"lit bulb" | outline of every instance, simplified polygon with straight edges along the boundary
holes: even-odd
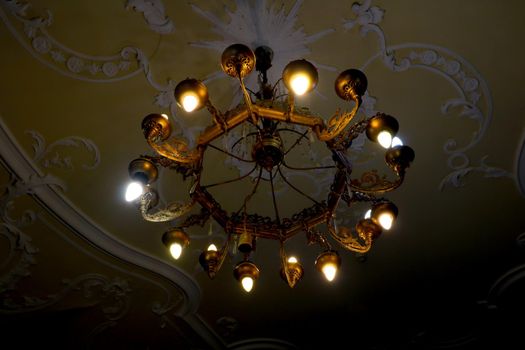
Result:
[[[290,84],[293,91],[296,95],[303,95],[309,88],[310,84],[310,80],[308,76],[303,73],[299,73],[294,75],[291,79]]]
[[[296,259],[294,256],[292,256],[286,261],[289,263],[298,263],[297,257]]]
[[[391,147],[400,146],[404,145],[403,144],[402,140],[398,137],[397,136],[392,139]]]
[[[241,283],[243,287],[246,292],[250,292],[252,290],[254,282],[253,278],[248,276],[246,276],[242,278]]]
[[[322,271],[325,276],[325,277],[329,282],[333,281],[337,272],[337,267],[335,264],[331,263],[327,263],[322,267]]]
[[[178,243],[172,243],[169,249],[171,254],[174,259],[179,259],[180,255],[181,257],[182,250],[182,246]]]
[[[377,139],[378,142],[382,147],[387,149],[391,146],[392,142],[392,135],[387,131],[383,131],[378,134]]]
[[[372,210],[373,209],[369,209],[365,214],[364,217],[364,219],[368,219],[371,218]]]
[[[144,189],[143,185],[139,182],[130,182],[127,187],[125,195],[125,199],[127,202],[131,202],[137,199],[144,193]]]
[[[207,249],[209,251],[217,251],[217,247],[213,244],[210,244]]]
[[[394,218],[392,214],[390,213],[383,213],[379,216],[378,220],[380,224],[385,230],[389,230],[392,226]]]
[[[186,112],[190,112],[194,111],[197,107],[199,103],[198,97],[195,94],[191,93],[187,93],[182,99],[182,104],[183,108]]]

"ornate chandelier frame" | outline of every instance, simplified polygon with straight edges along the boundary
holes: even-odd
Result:
[[[130,178],[142,184],[142,189],[135,200],[139,202],[141,214],[145,220],[155,222],[172,221],[187,214],[197,202],[201,207],[200,213],[189,215],[174,228],[164,233],[162,240],[176,259],[190,242],[184,229],[196,225],[203,226],[210,216],[223,228],[227,236],[225,244],[219,249],[212,245],[200,255],[199,262],[212,279],[221,267],[230,245],[235,244],[244,257],[234,270],[234,275],[242,284],[246,291],[250,291],[259,274],[259,269],[249,258],[257,239],[269,239],[280,241],[281,277],[293,288],[303,275],[303,267],[295,257],[286,257],[283,243],[300,232],[305,232],[309,244],[317,243],[325,249],[316,260],[316,265],[331,282],[341,262],[339,255],[331,246],[328,239],[315,227],[325,223],[329,236],[345,248],[353,252],[366,253],[384,229],[388,229],[397,215],[397,209],[393,203],[376,196],[395,189],[403,183],[406,169],[414,159],[415,153],[409,146],[401,145],[391,147],[391,141],[400,126],[392,116],[382,113],[351,124],[361,105],[361,99],[367,88],[367,78],[360,70],[349,69],[341,73],[335,81],[335,91],[341,99],[355,102],[351,112],[336,112],[327,122],[303,109],[295,108],[294,94],[303,94],[316,87],[318,76],[316,68],[306,60],[291,61],[285,68],[281,79],[289,92],[286,101],[279,100],[274,92],[280,80],[273,86],[268,83],[267,74],[273,55],[271,48],[262,46],[253,51],[245,45],[235,43],[224,50],[221,59],[222,70],[228,75],[239,80],[244,102],[223,114],[211,104],[206,87],[201,81],[189,78],[176,85],[175,96],[178,104],[188,112],[206,107],[214,122],[199,135],[195,148],[191,149],[183,139],[171,135],[172,128],[165,114],[150,114],[142,121],[142,130],[148,143],[158,156],[142,156],[129,163]],[[392,181],[367,172],[359,179],[351,179],[352,165],[346,154],[352,142],[364,132],[371,141],[380,142],[386,149],[385,161],[397,177]],[[254,163],[253,170],[236,178],[211,185],[201,185],[204,155],[208,148],[216,149],[239,161]],[[187,204],[173,203],[162,209],[155,209],[159,198],[150,185],[157,179],[159,166],[174,170],[193,180]],[[294,186],[281,171],[281,166],[296,170],[335,168],[335,175],[325,201],[318,201]],[[301,168],[290,167],[286,162],[286,154],[306,137],[306,132],[311,132],[332,154],[333,166]],[[228,213],[206,188],[242,180],[258,171],[253,189],[244,199],[243,206],[236,212]],[[280,218],[274,188],[274,177],[278,174],[285,183],[297,192],[314,202],[313,206],[302,209],[290,218]],[[255,131],[250,134],[255,140],[251,153],[252,159],[245,159],[213,145],[214,141],[241,125],[249,124]],[[335,227],[335,211],[342,199],[349,206],[357,202],[369,202],[373,205],[370,217],[359,221],[354,231],[345,227]],[[275,218],[247,213],[247,204],[255,193],[264,171],[268,172]],[[243,79],[255,68],[259,73],[259,91],[253,93],[246,88]],[[281,132],[294,131],[299,137],[288,150],[284,150]],[[280,125],[307,127],[304,134],[285,127],[280,129]]]

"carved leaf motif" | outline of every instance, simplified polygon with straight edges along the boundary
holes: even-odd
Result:
[[[67,169],[73,169],[73,164],[70,156],[60,156],[59,152],[50,153],[58,146],[72,147],[79,148],[84,148],[93,155],[93,160],[91,164],[82,164],[83,169],[91,170],[97,167],[100,162],[100,153],[97,146],[90,140],[82,137],[72,136],[61,139],[47,146],[44,138],[41,134],[34,130],[27,130],[26,133],[30,135],[33,139],[34,160],[41,163],[45,168],[48,168],[54,166]],[[53,155],[49,158],[45,157],[51,154]]]

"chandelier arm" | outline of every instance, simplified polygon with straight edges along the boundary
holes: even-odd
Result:
[[[311,197],[300,190],[288,181],[287,179],[282,172],[280,166],[278,166],[278,171],[282,179],[292,188],[297,192],[307,198],[314,202],[316,204],[321,205],[321,203],[320,203]]]
[[[167,205],[165,209],[161,209],[153,213],[149,213],[151,203],[153,199],[153,192],[146,192],[140,199],[140,209],[142,216],[146,221],[153,222],[165,222],[173,220],[189,212],[195,204],[195,200],[192,200],[186,203],[182,203],[174,202]]]
[[[255,114],[253,110],[253,106],[251,98],[245,86],[244,81],[241,76],[240,73],[238,76],[245,103],[247,107],[251,120],[254,125],[257,125],[257,119]]]
[[[328,220],[327,224],[328,230],[333,239],[341,245],[348,250],[359,253],[365,253],[369,251],[372,245],[372,236],[370,233],[359,235],[359,238],[354,237],[354,233],[348,228],[344,227],[345,231],[351,233],[345,236],[340,236],[337,231],[333,224],[333,220]]]
[[[276,199],[274,187],[273,177],[273,173],[270,169],[269,171],[270,181],[272,196],[273,203],[276,219],[277,224],[281,226],[281,222]]]
[[[148,160],[155,164],[155,165],[164,167],[169,169],[174,170],[182,175],[184,180],[193,175],[194,175],[196,170],[193,164],[188,164],[180,163],[168,158],[162,156],[158,156],[140,155],[140,157]]]
[[[322,129],[316,129],[317,135],[319,140],[325,142],[331,140],[340,134],[346,127],[351,121],[357,113],[362,102],[360,97],[356,97],[354,100],[355,104],[353,110],[350,112],[346,112],[340,115],[339,111],[335,113],[335,115],[330,118],[327,125]]]
[[[399,178],[394,181],[389,181],[383,178],[381,178],[375,173],[364,173],[360,180],[356,179],[352,179],[349,184],[349,187],[353,190],[367,194],[376,194],[388,192],[392,191],[399,187],[403,183],[404,179],[404,174],[398,174]],[[367,183],[371,183],[367,187],[362,185]]]
[[[235,155],[220,148],[213,145],[212,143],[208,144],[209,147],[225,154],[240,161],[251,163],[252,163],[256,162],[254,160],[250,160],[244,159]]]
[[[212,116],[213,120],[216,125],[219,125],[224,132],[227,130],[227,126],[225,120],[225,116],[215,107],[213,105],[209,99],[208,98],[205,105],[208,111]]]
[[[159,154],[163,156],[176,162],[185,164],[192,163],[196,163],[201,159],[201,154],[197,149],[189,150],[187,143],[183,140],[173,137],[161,143],[156,143],[150,138],[147,139],[148,144]]]
[[[349,127],[346,131],[342,132],[335,138],[331,142],[330,147],[334,149],[340,150],[344,150],[348,149],[351,145],[354,139],[355,139],[361,134],[365,131],[369,123],[369,120],[374,117],[369,117],[371,118],[366,118],[361,120]]]
[[[225,120],[226,130],[224,130],[218,125],[214,124],[207,127],[199,136],[197,141],[197,145],[201,146],[205,146],[211,142],[225,133],[246,121],[250,116],[249,111],[245,105],[241,104],[234,109],[226,112],[225,116]]]
[[[292,131],[298,133],[300,136],[288,150],[284,152],[284,155],[287,155],[293,148],[299,144],[302,138],[306,138],[306,134],[307,134],[309,130],[307,129],[304,133],[300,133],[294,130],[286,129],[280,129],[283,130]]]
[[[239,177],[225,181],[212,184],[208,185],[204,185],[200,187],[205,189],[221,185],[227,184],[233,182],[239,181],[245,178],[250,175],[256,170],[258,165],[256,164],[252,169],[252,170],[245,174]]]
[[[264,104],[254,104],[253,107],[258,116],[278,121],[282,121],[290,123],[317,129],[322,130],[325,128],[323,119],[319,117],[307,114],[303,111],[296,111],[289,116],[289,122],[287,119],[286,112],[278,108],[262,105]]]
[[[388,201],[388,199],[384,197],[376,197],[371,193],[364,193],[357,191],[350,190],[351,194],[349,194],[348,188],[342,195],[341,199],[343,199],[348,205],[349,206],[354,202],[370,202],[374,204],[377,203],[384,202]]]
[[[314,244],[318,244],[326,250],[332,250],[332,247],[328,240],[320,232],[316,230],[316,231],[312,230],[306,223],[303,223],[303,228],[306,234],[307,241],[309,245]]]

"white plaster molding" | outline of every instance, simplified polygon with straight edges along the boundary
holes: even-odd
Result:
[[[285,350],[300,349],[291,343],[282,340],[269,338],[254,338],[252,339],[244,340],[232,343],[228,345],[228,349],[235,350],[257,350],[261,349],[276,350]]]
[[[111,307],[105,306],[101,309],[108,319],[108,320],[115,321],[123,317],[129,308],[129,298],[128,294],[132,292],[129,286],[129,281],[117,277],[111,279],[101,274],[92,273],[80,275],[72,279],[63,279],[62,282],[65,286],[59,292],[48,295],[45,297],[36,297],[24,296],[20,302],[9,297],[3,298],[0,313],[5,314],[12,314],[29,312],[44,309],[59,302],[70,293],[74,291],[80,291],[85,299],[101,301],[103,299],[110,300]]]
[[[378,37],[379,51],[367,60],[361,68],[363,71],[374,61],[380,58],[386,67],[394,72],[402,72],[412,68],[420,69],[438,75],[448,81],[457,92],[458,96],[443,103],[441,109],[442,114],[447,115],[454,109],[460,109],[458,117],[465,117],[476,121],[479,126],[470,141],[460,147],[458,140],[450,138],[444,142],[443,149],[448,156],[447,165],[452,171],[442,179],[438,189],[443,190],[445,186],[461,187],[464,183],[464,177],[469,173],[478,172],[489,178],[504,177],[514,178],[512,174],[506,170],[486,165],[485,160],[488,156],[482,157],[478,162],[479,166],[472,166],[467,152],[478,144],[483,137],[491,121],[493,110],[492,97],[486,81],[482,75],[465,58],[450,50],[436,45],[421,43],[405,43],[397,45],[387,45],[386,36],[379,24],[383,20],[384,10],[376,6],[371,6],[372,1],[368,0],[361,3],[354,3],[351,10],[356,14],[356,18],[345,22],[344,27],[348,29],[358,26],[362,37],[372,32]],[[365,113],[368,115],[374,112],[374,105],[377,99],[373,98],[366,103]],[[404,56],[397,54],[401,51],[406,52]]]
[[[46,28],[52,25],[53,21],[52,11],[47,10],[47,14],[37,17],[29,17],[26,12],[31,7],[30,3],[16,0],[0,0],[0,18],[19,43],[36,59],[48,67],[66,76],[87,82],[112,82],[127,79],[140,73],[141,69],[137,61],[133,61],[131,56],[127,55],[127,48],[122,49],[118,54],[107,56],[98,56],[82,53],[65,46],[48,33]],[[22,26],[23,35],[18,28]]]
[[[516,171],[516,181],[519,189],[522,196],[525,196],[525,132],[522,138],[521,144],[519,146],[517,153],[516,168],[515,173]]]
[[[68,169],[73,169],[73,164],[70,156],[61,156],[59,152],[55,151],[50,158],[49,156],[54,150],[58,146],[76,147],[77,148],[84,147],[88,152],[92,153],[93,159],[92,164],[83,164],[82,167],[87,170],[94,170],[100,163],[100,152],[97,146],[91,140],[78,136],[72,136],[66,137],[47,145],[43,136],[35,130],[26,130],[26,134],[29,134],[34,140],[33,145],[34,155],[33,159],[36,163],[40,163],[45,168],[58,167]]]
[[[180,303],[174,312],[182,317],[197,311],[201,293],[199,287],[194,280],[176,267],[169,265],[147,253],[137,250],[118,239],[97,225],[64,196],[65,195],[53,185],[44,184],[33,189],[31,194],[39,203],[46,210],[74,232],[83,237],[100,249],[116,257],[164,277],[174,285],[179,287],[184,298],[184,302]],[[22,181],[28,181],[31,177],[44,178],[45,176],[34,161],[29,157],[21,147],[0,118],[0,153],[1,159],[7,169]]]
[[[525,264],[521,264],[511,269],[498,278],[494,284],[491,287],[488,293],[486,300],[480,303],[485,305],[490,308],[497,308],[500,298],[510,289],[515,285],[521,281],[525,280]]]
[[[211,12],[203,10],[194,4],[190,4],[194,11],[207,20],[213,25],[212,31],[220,35],[223,39],[215,41],[202,41],[192,42],[191,46],[214,50],[221,54],[226,47],[235,43],[242,43],[254,49],[259,46],[270,46],[274,53],[274,58],[272,62],[272,68],[268,72],[269,81],[277,82],[286,64],[293,60],[307,57],[310,53],[308,45],[335,31],[332,27],[308,36],[301,27],[297,28],[298,13],[304,0],[296,0],[287,14],[283,5],[274,2],[270,7],[266,0],[252,2],[240,0],[235,0],[235,8],[233,12],[225,7],[225,11],[229,18],[225,22]],[[257,85],[257,74],[252,74],[245,78],[246,86],[253,90]],[[232,80],[232,87],[237,93],[232,102],[232,107],[238,104],[242,96],[238,88],[238,82]],[[220,71],[211,73],[203,82],[207,83],[220,77],[227,77],[224,73]],[[336,68],[318,63],[314,63],[318,68],[333,71]]]
[[[32,176],[25,181],[21,181],[15,178],[11,175],[10,181],[6,186],[4,192],[0,198],[0,234],[8,239],[9,245],[9,253],[0,262],[0,270],[5,271],[0,277],[0,294],[7,291],[16,289],[16,284],[21,278],[30,276],[30,266],[36,263],[34,256],[39,251],[37,247],[33,245],[31,237],[23,232],[23,228],[29,226],[35,221],[37,216],[35,212],[31,210],[25,210],[20,218],[15,218],[10,215],[10,211],[14,207],[13,203],[16,198],[33,193],[34,189],[40,186],[54,186],[62,188],[61,182],[53,176],[40,177]]]
[[[170,18],[165,15],[165,9],[163,4],[161,0],[128,0],[125,5],[126,9],[132,9],[137,12],[141,12],[143,14],[144,18],[150,29],[160,34],[164,35],[172,33],[174,30],[174,25]]]

